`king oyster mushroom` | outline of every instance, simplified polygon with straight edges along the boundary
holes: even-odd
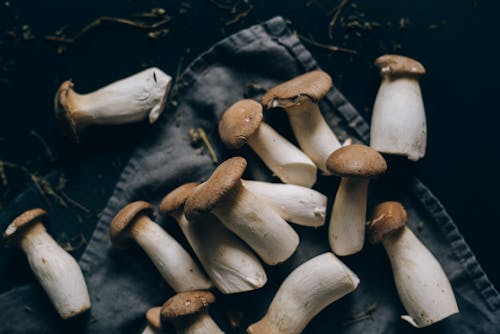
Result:
[[[244,99],[235,103],[226,110],[222,117],[218,128],[221,139],[225,146],[231,149],[237,149],[247,144],[254,150],[274,174],[277,176],[285,183],[295,184],[311,188],[316,181],[317,168],[313,161],[304,153],[286,139],[280,135],[270,126],[263,121],[262,106],[261,104],[249,99]]]
[[[56,117],[67,131],[73,140],[77,142],[83,130],[90,125],[110,125],[136,122],[148,118],[150,123],[154,123],[163,111],[170,87],[172,78],[158,68],[149,68],[129,77],[117,81],[93,92],[81,95],[73,90],[74,84],[69,80],[62,83],[55,96],[55,111]]]
[[[249,245],[262,259],[266,264],[275,265],[288,259],[295,251],[299,242],[299,237],[292,227],[271,208],[267,204],[245,188],[240,180],[246,168],[247,162],[243,157],[234,157],[223,162],[214,172],[210,178],[195,189],[185,203],[185,213],[188,221],[195,221],[210,212],[219,218],[223,224]]]
[[[404,56],[387,54],[376,59],[375,64],[380,70],[382,81],[374,105],[371,126],[371,147],[380,152],[406,156],[410,160],[416,161],[425,156],[426,146],[426,117],[418,78],[425,74],[425,69],[421,63],[413,59]]]
[[[459,312],[456,300],[451,286],[442,267],[430,251],[421,242],[409,228],[405,226],[409,216],[400,202],[382,202],[374,208],[368,227],[369,237],[372,244],[382,243],[389,257],[398,293],[402,303],[409,315],[404,315],[400,317],[417,328],[426,327]]]
[[[177,292],[188,291],[196,289],[208,289],[212,287],[212,284],[198,267],[187,251],[172,237],[157,224],[148,217],[153,212],[153,207],[149,203],[142,201],[137,201],[129,204],[123,208],[117,213],[112,222],[110,228],[110,237],[112,242],[115,247],[121,248],[129,246],[133,240],[137,242],[150,258],[167,283]]]
[[[249,326],[247,330],[247,334],[300,334],[311,320],[323,309],[330,304],[356,289],[359,283],[359,278],[332,253],[325,253],[307,261],[295,269],[283,282],[275,296],[264,317],[259,321]]]
[[[341,256],[350,255],[359,252],[362,248],[364,244],[366,217],[367,195],[369,180],[385,172],[387,168],[386,160],[376,151],[366,145],[352,144],[341,148],[331,154],[327,161],[327,165],[331,173],[342,177],[339,187],[337,191],[331,214],[329,230],[329,242],[334,253]]]
[[[326,162],[330,154],[342,146],[336,136],[330,128],[323,117],[319,109],[318,101],[324,97],[332,86],[332,79],[328,74],[322,71],[316,70],[296,77],[269,90],[262,98],[263,104],[269,108],[276,107],[281,107],[287,111],[293,131],[301,149],[306,153],[325,174],[330,174],[326,166]]]
[[[196,221],[188,221],[184,214],[184,204],[188,197],[200,183],[192,182],[180,186],[165,196],[160,205],[160,214],[169,215],[176,219],[180,227],[208,275],[216,287],[224,294],[238,293],[258,289],[266,283],[267,277],[264,269],[255,255],[240,239],[221,224],[213,214],[207,214],[201,217]]]
[[[172,323],[176,330],[177,334],[222,334],[224,333],[212,319],[208,312],[209,305],[215,303],[215,297],[210,291],[191,291],[180,293],[169,299],[161,308],[161,319],[162,323],[168,322]]]
[[[67,319],[87,311],[91,307],[89,295],[83,275],[79,266],[73,257],[61,248],[47,232],[42,222],[48,216],[44,210],[37,208],[25,212],[16,218],[6,229],[3,236],[4,242],[18,246],[26,255],[30,266],[40,284],[47,294],[59,315],[63,319]]]

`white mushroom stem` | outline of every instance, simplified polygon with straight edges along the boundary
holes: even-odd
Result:
[[[285,220],[304,226],[318,227],[324,225],[326,212],[327,197],[315,190],[300,186],[256,181],[243,180],[243,185],[249,190],[271,207]]]
[[[155,330],[152,326],[148,325],[147,325],[143,331],[142,334],[160,334],[160,332]]]
[[[325,253],[310,260],[298,267],[285,279],[274,298],[265,316],[259,321],[251,325],[246,331],[250,334],[300,334],[311,320],[323,309],[330,304],[356,289],[359,282],[358,277],[336,257],[331,253]]]
[[[297,234],[289,224],[277,213],[263,201],[258,198],[252,193],[244,188],[244,186],[240,186],[236,191],[238,193],[229,196],[212,211],[224,224],[228,228],[236,234],[252,248],[262,259],[266,263],[270,265],[275,265],[286,260],[293,254],[297,247],[299,242],[299,238]]]
[[[47,232],[42,223],[36,223],[23,236],[20,242],[21,249],[25,252],[30,266],[36,277],[54,305],[56,310],[62,319],[66,319],[79,314],[89,309],[91,305],[85,281],[83,275],[79,266],[73,257],[61,248]]]
[[[237,237],[220,223],[214,216],[209,214],[205,216],[199,221],[189,223],[181,209],[170,214],[178,221],[179,225],[191,246],[211,280],[220,291],[225,294],[237,293],[257,289],[263,286],[267,282],[267,277],[265,271],[260,262],[251,250]]]
[[[225,334],[218,326],[207,312],[201,314],[190,316],[192,317],[187,317],[174,321],[173,322],[175,329],[176,327],[177,334]]]
[[[200,270],[194,261],[184,248],[172,237],[159,226],[146,216],[138,217],[131,228],[131,235],[147,254],[168,284],[177,292],[188,291],[202,289],[208,289],[212,287],[211,283]]]
[[[365,235],[367,197],[367,190],[370,179],[360,179],[343,177],[338,188],[332,210],[329,229],[329,240],[331,248],[335,254],[341,256],[350,255],[359,252],[363,247]]]
[[[426,145],[426,119],[421,91],[419,85],[418,78],[404,77],[393,78],[384,76],[375,101],[371,125],[371,137],[370,146],[380,152],[407,156],[409,160],[417,161],[425,155]]]
[[[299,104],[286,108],[292,128],[299,145],[306,155],[310,157],[325,175],[331,175],[327,169],[326,162],[330,154],[342,146],[334,133],[326,122],[319,109],[318,104],[305,98],[304,101]]]
[[[148,117],[150,123],[154,123],[164,109],[164,105],[170,88],[172,78],[158,68],[150,68],[136,74],[113,83],[91,93],[85,94],[79,94],[71,89],[67,93],[67,97],[71,110],[72,115],[75,120],[81,120],[85,125],[92,124],[121,124],[139,121]]]
[[[441,320],[451,315],[459,312],[453,291],[445,273],[441,266],[430,251],[425,247],[409,228],[404,227],[401,232],[394,233],[384,239],[383,244],[389,256],[399,297],[409,315],[403,315],[401,318],[417,328],[425,327]]]
[[[285,183],[295,184],[307,187],[312,187],[316,181],[317,168],[313,161],[303,152],[279,134],[271,127],[267,124],[263,122],[255,132],[246,140],[250,146],[259,156],[274,174],[280,178]]]

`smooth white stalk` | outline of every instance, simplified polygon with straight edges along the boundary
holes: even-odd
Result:
[[[213,320],[208,313],[201,313],[203,314],[196,315],[178,320],[174,322],[174,327],[176,328],[177,334],[224,334],[224,333]]]
[[[120,124],[133,122],[148,118],[150,123],[154,123],[158,118],[163,110],[164,106],[171,84],[172,78],[158,68],[150,68],[136,74],[113,83],[93,92],[86,94],[78,94],[71,89],[64,92],[58,91],[58,99],[63,94],[67,94],[66,98],[70,109],[70,113],[77,124],[80,119],[85,125],[92,124]],[[59,103],[56,97],[56,105]]]
[[[317,168],[313,161],[303,152],[279,134],[271,127],[267,124],[263,122],[255,132],[246,140],[250,146],[264,162],[274,174],[280,178],[285,183],[294,184],[308,187],[312,187],[316,181]]]
[[[180,209],[170,214],[178,221],[180,227],[188,241],[214,285],[224,294],[230,294],[254,290],[263,286],[267,281],[266,273],[260,262],[254,254],[242,241],[226,228],[212,215],[206,215],[202,220],[190,223]]]
[[[409,160],[417,161],[425,155],[426,145],[426,117],[419,83],[417,78],[411,78],[405,77],[397,78],[383,77],[375,102],[371,124],[371,139],[370,146],[380,152],[407,156]]]
[[[263,201],[258,198],[252,193],[241,186],[238,192],[235,196],[230,196],[213,210],[213,213],[221,220],[223,224],[237,235],[251,247],[262,259],[266,263],[270,265],[275,265],[286,260],[293,254],[297,247],[299,242],[299,237],[292,227],[271,208]]]
[[[160,332],[155,330],[154,328],[149,325],[147,325],[143,331],[142,334],[159,334]]]
[[[242,180],[244,186],[271,207],[285,220],[304,226],[318,227],[324,225],[326,212],[327,197],[315,190],[300,186],[256,181]]]
[[[42,223],[37,223],[24,234],[20,242],[21,249],[25,252],[30,266],[36,277],[54,305],[56,310],[62,319],[66,319],[72,317],[88,310],[91,306],[88,292],[83,275],[79,266],[73,257],[61,248],[47,232]]]
[[[311,320],[323,309],[330,304],[356,289],[360,279],[332,253],[325,253],[310,260],[295,269],[283,282],[269,307],[265,316],[259,321],[251,325],[246,331],[250,334],[300,334]]]
[[[319,109],[318,104],[308,99],[300,104],[286,108],[292,128],[299,145],[306,155],[311,158],[322,172],[326,175],[331,175],[326,166],[326,162],[330,154],[342,146],[330,127],[326,122]]]
[[[389,256],[398,293],[403,304],[409,315],[403,315],[401,318],[417,328],[425,327],[441,320],[451,315],[459,312],[453,291],[445,273],[441,266],[430,251],[425,247],[409,228],[405,227],[401,232],[397,232],[385,238],[383,244]]]
[[[329,240],[331,248],[335,254],[341,256],[350,255],[359,252],[363,247],[365,235],[367,197],[367,190],[370,179],[359,179],[343,177],[338,188],[332,210],[329,229]]]
[[[177,292],[206,289],[210,289],[213,285],[205,276],[191,257],[183,247],[157,224],[144,215],[136,220],[131,229],[132,236],[147,254],[168,284]]]

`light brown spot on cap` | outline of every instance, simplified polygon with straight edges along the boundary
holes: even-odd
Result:
[[[146,318],[148,322],[149,326],[158,331],[161,330],[161,307],[151,307],[146,313]]]
[[[225,146],[231,149],[237,149],[246,144],[247,140],[258,128],[262,122],[263,117],[261,104],[255,101],[248,99],[244,99],[235,103],[227,109],[223,115],[218,127],[220,137]]]
[[[372,244],[380,243],[390,234],[403,228],[408,220],[408,216],[406,211],[401,203],[393,201],[389,201],[378,204],[373,210],[368,225],[368,233],[369,239]]]
[[[380,153],[367,146],[358,144],[354,144],[342,147],[333,152],[328,158],[326,164],[329,171],[337,176],[346,177],[371,178],[384,173],[387,169],[387,165],[385,160]]]
[[[404,56],[398,55],[387,54],[380,57],[375,60],[375,64],[380,70],[380,74],[383,76],[402,76],[407,75],[420,77],[426,73],[424,66],[419,62],[413,59]]]
[[[194,220],[209,212],[237,186],[241,184],[241,178],[247,166],[247,161],[241,157],[235,157],[225,161],[220,165],[216,169],[209,179],[194,190],[185,203],[185,214],[188,220]]]
[[[316,102],[325,96],[332,86],[332,79],[327,73],[319,70],[315,70],[296,77],[269,90],[262,98],[262,103],[269,108],[274,107],[275,103],[280,104],[280,100],[287,100],[287,104],[293,103],[293,100],[303,97],[308,97],[311,101]]]
[[[110,238],[114,246],[119,247],[124,247],[128,244],[130,236],[129,237],[128,229],[129,225],[134,222],[136,218],[145,215],[149,215],[153,212],[153,208],[151,204],[147,202],[143,201],[137,201],[131,203],[127,205],[118,212],[115,216],[111,223],[110,230]]]
[[[3,234],[3,238],[4,242],[9,243],[15,243],[18,236],[22,236],[22,233],[35,223],[41,222],[43,220],[47,217],[47,212],[40,208],[36,208],[24,212],[11,222]]]
[[[177,320],[187,316],[195,315],[201,313],[206,312],[211,304],[215,303],[215,297],[210,291],[190,291],[177,294],[164,303],[161,309],[161,317],[163,321]]]
[[[201,183],[197,182],[190,182],[192,183],[187,183],[180,186],[175,189],[166,195],[161,202],[159,212],[163,216],[169,214],[175,211],[183,208],[186,201],[193,191]]]

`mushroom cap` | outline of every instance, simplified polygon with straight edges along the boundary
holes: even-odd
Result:
[[[150,326],[156,330],[160,330],[161,328],[161,307],[159,306],[157,307],[153,307],[149,309],[146,313],[146,318],[149,325]]]
[[[237,149],[246,144],[248,137],[252,136],[259,127],[263,120],[262,105],[255,101],[248,99],[243,99],[230,106],[224,113],[219,124],[218,129],[221,139],[225,146],[231,149]]]
[[[373,210],[368,225],[368,231],[369,239],[372,244],[380,243],[390,234],[404,227],[408,219],[407,213],[403,206],[400,202],[388,201],[378,204]]]
[[[210,178],[195,189],[186,201],[184,211],[188,220],[193,220],[209,212],[237,186],[241,184],[241,178],[247,166],[247,161],[241,157],[233,157],[220,164],[213,173]]]
[[[269,90],[262,98],[262,103],[269,108],[274,106],[275,100],[279,104],[281,100],[287,100],[287,102],[294,104],[294,100],[304,96],[310,99],[311,101],[316,102],[325,96],[332,86],[332,79],[327,73],[319,70],[315,70],[296,77],[277,86]]]
[[[186,183],[178,187],[166,195],[161,202],[160,206],[159,211],[162,216],[169,214],[174,211],[183,208],[186,201],[196,187],[201,184],[198,182],[189,182],[191,183]]]
[[[385,160],[380,153],[368,146],[357,144],[353,144],[339,148],[336,150],[328,157],[326,165],[330,172],[338,176],[344,177],[367,178],[374,177],[383,173],[387,170],[387,165]]]
[[[210,291],[189,291],[185,292],[179,293],[172,297],[164,303],[161,309],[161,316],[162,320],[176,320],[184,317],[198,314],[207,311],[210,304],[215,303],[215,297]]]
[[[411,58],[399,55],[387,54],[380,57],[375,60],[375,64],[380,70],[381,76],[402,76],[407,75],[420,77],[426,73],[424,66],[419,62]]]
[[[59,88],[55,96],[54,102],[55,114],[59,126],[64,134],[66,134],[73,142],[78,143],[80,133],[83,128],[77,124],[77,122],[73,116],[72,111],[75,107],[72,97],[75,93],[73,89],[74,85],[71,80],[67,80],[62,83]]]
[[[36,208],[24,212],[12,221],[4,232],[3,237],[4,242],[9,243],[15,241],[16,237],[20,236],[20,234],[33,224],[39,222],[47,217],[47,212],[40,208]]]
[[[153,207],[150,203],[143,201],[137,201],[131,203],[127,205],[118,212],[113,219],[111,223],[110,230],[110,238],[114,246],[118,247],[122,247],[126,246],[129,240],[128,228],[131,223],[133,223],[136,218],[143,215],[150,215],[153,211]]]

